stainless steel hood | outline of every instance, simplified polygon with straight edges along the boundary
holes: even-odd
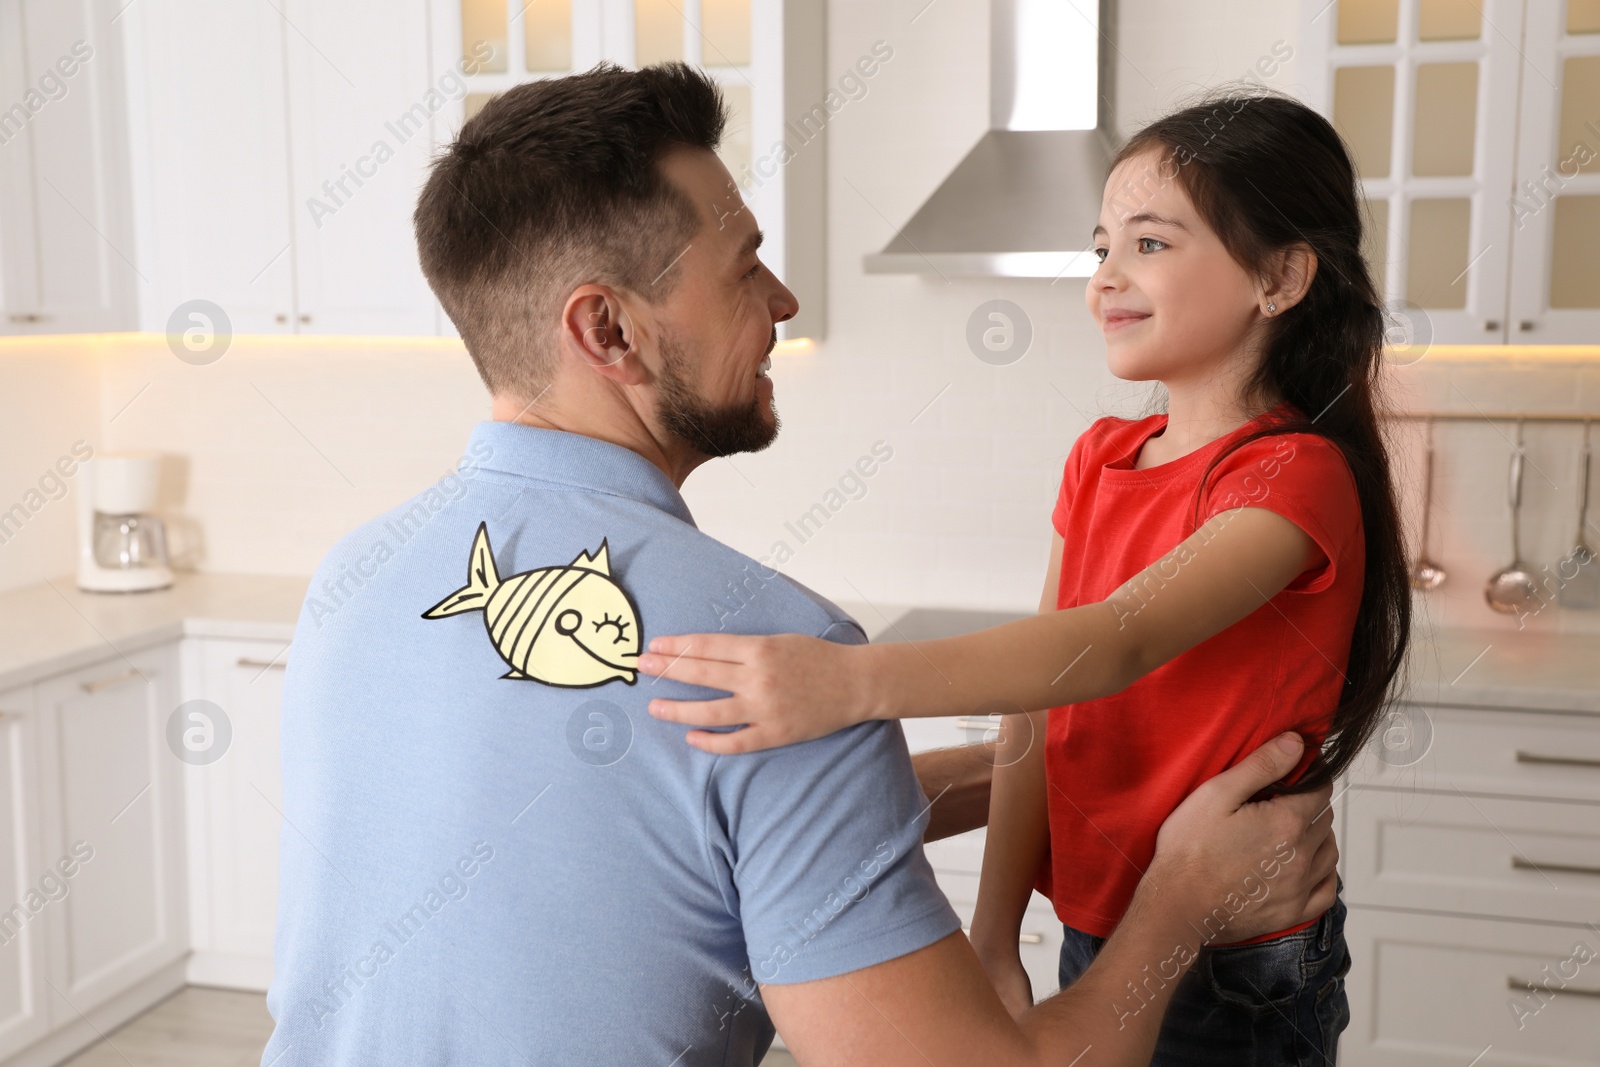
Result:
[[[863,257],[867,273],[1053,278],[1090,276],[1097,264],[1090,248],[1109,162],[1116,145],[1112,102],[1115,0],[991,0],[991,127],[882,252]]]

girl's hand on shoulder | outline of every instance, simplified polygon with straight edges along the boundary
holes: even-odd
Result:
[[[729,697],[703,701],[652,699],[648,711],[656,718],[701,727],[719,727],[746,724],[744,729],[725,733],[696,728],[685,735],[689,744],[716,755],[751,752],[815,739],[871,718],[863,676],[865,646],[850,646],[796,634],[761,636],[702,633],[653,638],[637,665],[641,673],[732,693]]]

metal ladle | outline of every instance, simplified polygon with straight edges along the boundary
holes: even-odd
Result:
[[[1418,549],[1418,554],[1411,567],[1410,580],[1411,587],[1418,591],[1430,591],[1440,586],[1446,579],[1446,572],[1442,565],[1428,558],[1428,548],[1434,467],[1433,431],[1434,425],[1431,418],[1427,425],[1427,445],[1425,455],[1424,496],[1422,514],[1421,534]]]
[[[1537,597],[1537,589],[1534,579],[1520,555],[1519,524],[1520,501],[1524,458],[1523,449],[1523,423],[1518,421],[1516,447],[1511,458],[1509,485],[1509,498],[1511,521],[1512,562],[1489,578],[1485,586],[1485,600],[1494,611],[1507,614],[1522,614]]]

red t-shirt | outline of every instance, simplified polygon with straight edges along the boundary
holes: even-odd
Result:
[[[1198,785],[1235,764],[1270,738],[1292,728],[1307,738],[1308,751],[1290,780],[1303,773],[1327,731],[1340,694],[1364,578],[1364,545],[1359,502],[1351,473],[1336,444],[1313,434],[1274,435],[1246,444],[1219,463],[1207,480],[1196,519],[1195,498],[1207,465],[1233,441],[1262,428],[1270,413],[1177,460],[1139,471],[1133,465],[1145,441],[1166,426],[1165,414],[1138,420],[1100,419],[1079,438],[1069,455],[1052,521],[1065,542],[1057,604],[1060,609],[1103,600],[1217,514],[1240,507],[1266,508],[1290,519],[1317,543],[1330,562],[1303,573],[1265,606],[1112,696],[1051,709],[1045,739],[1051,858],[1038,883],[1063,923],[1096,936],[1108,936],[1124,914],[1142,873],[1152,860],[1159,825]],[[1241,899],[1260,888],[1240,886]]]

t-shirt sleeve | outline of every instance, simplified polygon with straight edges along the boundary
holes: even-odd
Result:
[[[1064,465],[1061,483],[1052,514],[1052,524],[1057,533],[1065,537],[1071,504],[1076,493],[1086,455],[1090,450],[1088,441],[1103,429],[1099,422],[1091,424],[1075,441]]]
[[[1198,520],[1202,524],[1219,513],[1243,507],[1267,508],[1295,523],[1319,546],[1329,562],[1301,574],[1285,588],[1289,591],[1315,593],[1330,587],[1342,566],[1364,566],[1361,512],[1353,477],[1338,445],[1315,434],[1284,434],[1264,437],[1241,446],[1217,464],[1204,488]]]
[[[759,983],[790,984],[835,976],[872,966],[928,946],[959,929],[961,922],[936,882],[922,847],[929,805],[915,776],[900,723],[881,720],[853,727],[816,740],[757,753],[720,757],[712,773],[707,798],[707,842],[724,874],[724,892],[743,929],[751,975]],[[835,627],[826,636],[855,644],[860,633]]]

